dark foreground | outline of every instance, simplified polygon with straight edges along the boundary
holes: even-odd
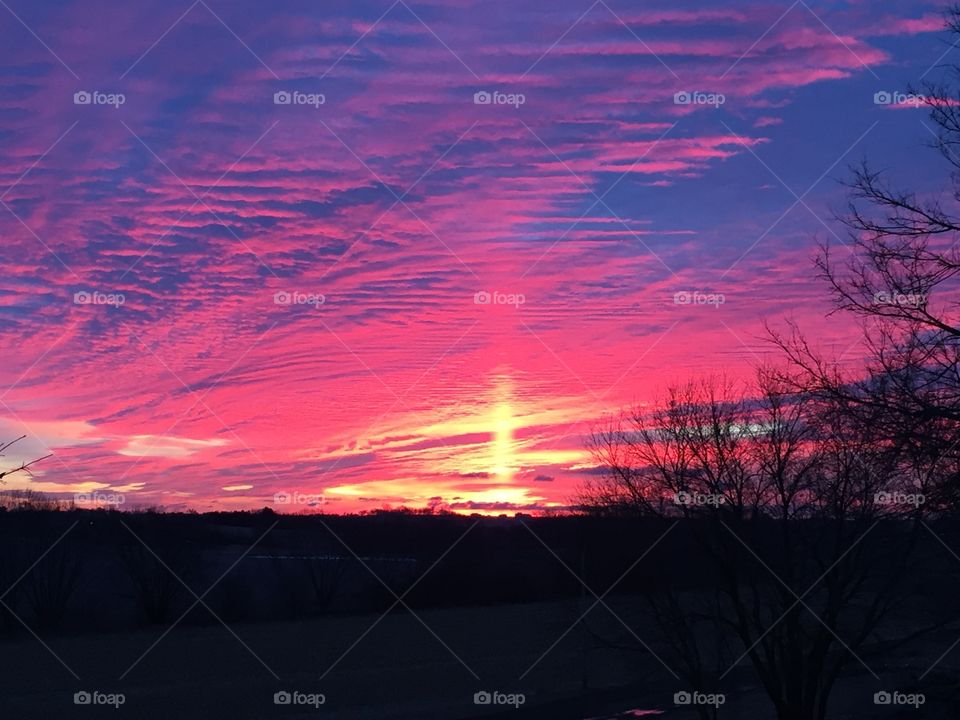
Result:
[[[0,513],[3,623],[0,627],[0,713],[1,718],[228,718],[459,719],[578,720],[640,717],[701,718],[693,708],[675,705],[675,695],[689,688],[644,604],[645,591],[675,587],[682,602],[707,596],[703,565],[681,530],[657,544],[663,529],[641,522],[583,518],[503,519],[391,516],[364,518],[279,517],[268,513],[218,516],[20,511]],[[906,607],[886,624],[884,636],[869,640],[841,676],[830,702],[830,719],[957,717],[959,653],[949,653],[960,632],[955,620],[911,639],[923,618]],[[720,718],[772,720],[776,717],[747,658],[726,674]],[[946,552],[937,558],[938,585],[919,585],[920,595],[943,600],[951,616],[950,582],[960,569]],[[914,688],[921,679],[923,707],[876,705],[873,694],[885,688]]]

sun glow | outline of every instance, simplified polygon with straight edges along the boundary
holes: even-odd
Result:
[[[534,395],[524,383],[524,376],[507,365],[491,369],[486,375],[483,389],[462,402],[450,404],[427,425],[421,413],[399,414],[366,438],[345,435],[336,450],[310,454],[310,458],[345,468],[353,458],[361,460],[353,468],[351,481],[326,485],[323,493],[342,502],[341,508],[408,505],[413,507],[440,506],[460,511],[498,514],[511,511],[508,506],[520,507],[562,505],[563,499],[550,498],[554,472],[547,468],[585,462],[583,449],[545,445],[539,428],[573,421],[582,402],[578,397],[554,397],[548,402]],[[373,478],[365,476],[365,458],[388,458],[399,471],[391,477]]]
[[[491,423],[493,430],[493,439],[491,445],[491,465],[489,472],[505,483],[512,482],[517,469],[513,431],[518,426],[512,404],[513,392],[513,383],[511,378],[505,374],[497,377],[494,385],[495,403],[492,414]]]

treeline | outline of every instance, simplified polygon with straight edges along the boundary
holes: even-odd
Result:
[[[0,512],[0,589],[6,633],[23,632],[22,621],[43,632],[69,632],[170,623],[189,610],[184,623],[245,622],[288,620],[320,614],[381,612],[395,605],[398,596],[412,608],[446,607],[546,601],[578,597],[586,591],[578,578],[597,588],[612,584],[636,559],[633,543],[653,542],[661,528],[647,521],[570,516],[551,518],[497,518],[389,513],[361,516],[277,515],[270,511],[197,514],[98,510],[24,509]],[[618,583],[618,591],[629,593],[667,584],[678,586],[691,583],[690,571],[698,562],[677,535],[677,542],[664,545],[656,560],[634,568]],[[212,586],[204,604],[194,602]]]

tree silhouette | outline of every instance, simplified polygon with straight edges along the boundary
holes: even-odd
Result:
[[[688,583],[650,589],[646,599],[669,659],[696,691],[717,693],[740,660],[749,660],[781,720],[823,720],[834,684],[852,664],[874,672],[862,657],[869,641],[876,640],[886,620],[911,591],[910,575],[925,510],[921,494],[901,470],[898,455],[837,408],[813,395],[796,394],[772,372],[760,372],[755,387],[739,390],[726,382],[707,380],[669,389],[665,403],[629,413],[594,434],[593,455],[608,472],[585,486],[582,501],[586,510],[606,514],[637,514],[679,524],[674,533],[707,562]],[[700,707],[701,717],[710,717],[715,709]]]

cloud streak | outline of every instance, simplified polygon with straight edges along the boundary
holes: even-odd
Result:
[[[825,228],[781,186],[805,190],[879,117],[874,92],[905,86],[938,27],[932,6],[847,3],[821,12],[775,5],[630,7],[563,3],[547,14],[535,3],[430,2],[421,4],[291,3],[278,12],[248,1],[177,8],[150,3],[107,10],[96,0],[75,0],[52,7],[14,8],[33,32],[14,26],[0,68],[0,230],[5,238],[0,300],[2,427],[57,453],[24,485],[57,492],[126,487],[129,502],[203,508],[263,506],[278,492],[320,493],[345,512],[407,503],[491,512],[566,508],[589,459],[582,442],[597,420],[627,403],[651,400],[662,383],[723,364],[736,377],[767,355],[758,335],[762,319],[790,313],[814,324],[827,344],[849,341],[849,327],[823,321],[824,294],[808,281],[812,236]],[[882,112],[882,127],[853,154],[885,147],[891,133],[916,132],[919,115]],[[818,214],[838,197],[826,181],[807,200]],[[679,92],[723,95],[723,104],[675,103]],[[525,97],[522,104],[474,103],[480,91]],[[724,297],[722,304],[677,303],[677,293]],[[313,100],[274,103],[278,91]],[[76,92],[91,92],[89,104],[74,104]]]

